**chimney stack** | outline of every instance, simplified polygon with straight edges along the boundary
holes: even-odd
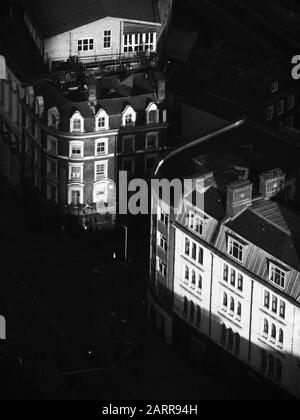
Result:
[[[285,189],[285,182],[286,176],[284,172],[280,169],[273,169],[275,170],[271,170],[264,173],[260,176],[260,194],[267,200],[276,196]]]
[[[227,188],[227,217],[233,218],[236,216],[252,204],[253,184],[247,179],[243,178],[230,184]]]
[[[89,78],[86,82],[88,89],[88,101],[90,106],[95,107],[97,103],[97,80],[94,78]]]

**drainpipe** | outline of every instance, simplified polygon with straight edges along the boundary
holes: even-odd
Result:
[[[249,350],[248,359],[249,363],[251,362],[252,352],[252,333],[253,315],[253,304],[254,286],[254,282],[252,279],[251,286],[251,293],[250,312],[250,318],[249,337]]]

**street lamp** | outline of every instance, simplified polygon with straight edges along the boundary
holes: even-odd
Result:
[[[127,261],[128,251],[128,227],[127,227],[124,225],[118,225],[125,230],[125,262]]]

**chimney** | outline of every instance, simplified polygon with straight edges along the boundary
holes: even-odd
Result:
[[[86,82],[88,90],[88,99],[89,105],[93,107],[96,106],[97,102],[97,80],[94,78],[89,78]]]
[[[228,185],[227,190],[227,217],[233,218],[241,212],[252,204],[253,184],[247,179],[241,179],[238,181],[236,181]]]
[[[263,197],[263,198],[267,200],[276,196],[285,189],[285,180],[286,176],[284,172],[280,169],[273,169],[275,170],[271,170],[264,173],[260,176],[260,193]]]

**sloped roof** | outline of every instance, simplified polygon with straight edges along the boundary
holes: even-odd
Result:
[[[26,4],[31,11],[45,38],[49,38],[56,35],[63,33],[107,17],[113,17],[155,23],[157,19],[153,5],[153,0],[60,0],[27,0]]]

